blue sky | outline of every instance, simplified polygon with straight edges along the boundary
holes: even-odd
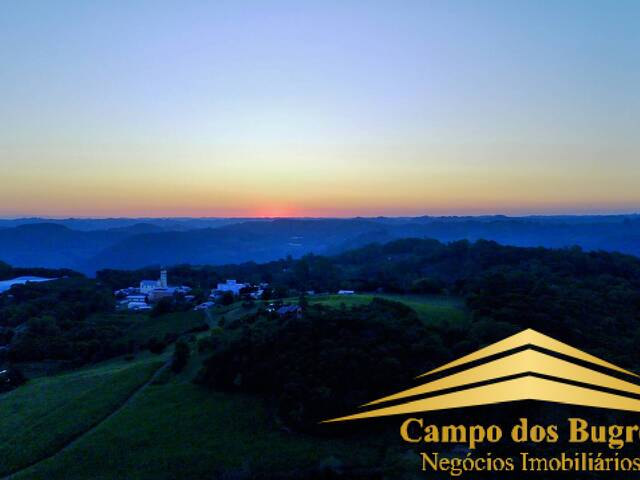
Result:
[[[4,112],[0,119],[0,215],[303,215],[622,212],[640,210],[640,142],[637,135],[640,115],[640,2],[550,1],[283,2],[51,1],[6,1],[0,20],[0,101]]]

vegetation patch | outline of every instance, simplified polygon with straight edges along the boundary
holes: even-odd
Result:
[[[264,393],[276,399],[278,416],[288,425],[299,430],[313,429],[317,422],[337,415],[384,393],[405,385],[415,376],[446,358],[447,352],[438,333],[428,328],[413,309],[401,303],[374,297],[368,304],[342,308],[332,308],[325,305],[308,305],[301,315],[282,316],[272,312],[262,311],[233,324],[210,342],[212,352],[198,378],[199,382],[212,387],[235,391]]]
[[[353,295],[323,295],[307,297],[310,304],[322,304],[333,307],[339,307],[344,304],[347,307],[351,306],[364,305],[371,302],[375,298],[381,298],[400,302],[412,308],[426,324],[437,324],[450,322],[459,323],[464,323],[468,321],[469,317],[465,307],[463,298],[454,296],[432,295],[371,294],[357,294]]]
[[[148,380],[164,361],[156,357],[130,362],[114,361],[101,366],[52,377],[44,377],[31,380],[25,386],[0,396],[0,475],[7,474],[25,467],[54,453],[103,419],[120,406],[135,391]]]
[[[294,478],[307,478],[309,472],[329,463],[370,466],[378,464],[380,449],[387,439],[365,438],[357,442],[344,439],[322,438],[286,431],[274,421],[273,414],[263,400],[253,395],[211,392],[191,382],[194,371],[188,367],[182,373],[161,384],[148,387],[122,410],[93,430],[72,446],[53,457],[17,475],[16,480],[46,479],[51,480],[78,480],[90,478],[94,480],[133,478],[141,480],[223,478],[273,478],[276,472],[295,472]]]

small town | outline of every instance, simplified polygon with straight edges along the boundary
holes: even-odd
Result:
[[[169,286],[167,270],[163,269],[160,272],[160,277],[156,280],[142,280],[138,287],[129,287],[124,289],[116,290],[114,294],[121,309],[126,309],[136,311],[151,310],[152,304],[166,298],[173,299],[180,296],[184,301],[191,302],[196,298],[190,294],[191,288],[187,286]]]
[[[117,290],[114,293],[120,310],[139,311],[145,311],[152,310],[153,305],[164,299],[174,302],[181,302],[193,305],[192,310],[197,311],[206,310],[222,304],[228,304],[238,300],[256,301],[269,299],[264,294],[270,285],[265,282],[255,284],[239,282],[234,279],[228,279],[223,283],[218,283],[216,287],[211,290],[206,300],[200,303],[196,302],[197,298],[192,292],[192,288],[184,285],[176,286],[169,283],[168,273],[166,269],[161,269],[158,280],[141,280],[139,285]],[[267,306],[267,311],[276,312],[281,315],[293,313],[297,313],[299,307],[292,305],[283,305],[280,301],[278,304],[272,303]],[[345,296],[354,295],[356,291],[342,289],[337,291],[337,295]],[[303,293],[308,296],[313,296],[317,293],[312,290],[308,290]]]

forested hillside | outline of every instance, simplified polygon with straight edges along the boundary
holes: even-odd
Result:
[[[584,252],[577,248],[558,250],[501,246],[493,242],[455,242],[447,245],[431,240],[406,239],[382,245],[373,245],[331,258],[308,256],[300,260],[242,268],[297,289],[307,284],[321,291],[338,288],[407,294],[444,294],[464,297],[470,316],[470,321],[454,322],[419,321],[414,310],[386,300],[375,300],[368,305],[337,309],[307,303],[301,318],[284,318],[264,310],[227,326],[211,346],[212,355],[199,380],[214,387],[273,395],[285,420],[293,427],[312,428],[322,419],[346,411],[346,405],[359,405],[383,391],[392,391],[407,384],[410,378],[432,367],[527,328],[533,328],[637,371],[640,364],[636,346],[640,338],[640,260],[629,256],[599,252]],[[237,273],[229,266],[228,274]]]
[[[244,479],[273,468],[263,458],[283,458],[272,452],[287,452],[277,471],[301,477],[323,473],[327,455],[348,460],[344,468],[360,468],[344,447],[370,455],[379,453],[369,436],[349,438],[349,427],[332,431],[317,422],[351,412],[356,406],[410,385],[416,375],[529,327],[635,371],[640,371],[640,360],[636,346],[640,338],[640,258],[607,252],[585,252],[578,248],[557,249],[509,247],[489,241],[441,243],[435,240],[409,238],[382,244],[374,244],[333,256],[308,255],[259,264],[249,263],[220,266],[173,266],[168,273],[172,282],[191,286],[196,296],[205,296],[218,281],[233,277],[240,282],[269,283],[261,299],[241,297],[203,313],[184,310],[180,303],[147,313],[114,312],[112,290],[158,275],[156,270],[103,270],[94,280],[69,272],[43,272],[66,277],[48,282],[16,285],[0,296],[0,320],[3,360],[14,368],[27,371],[28,381],[16,373],[4,387],[15,389],[2,398],[11,405],[27,392],[44,389],[51,401],[63,401],[55,393],[58,386],[80,405],[89,402],[81,425],[90,432],[69,449],[63,447],[75,433],[63,428],[55,415],[38,428],[57,433],[33,440],[26,451],[11,451],[14,470],[44,457],[42,452],[62,450],[57,455],[21,472],[25,479],[36,470],[46,472],[46,478],[82,478],[86,472],[109,471],[111,476],[135,474],[143,478],[171,478],[150,467],[170,455],[172,472],[241,471]],[[28,375],[32,363],[62,362],[64,370],[86,366],[104,388],[109,380],[131,375],[131,388],[141,388],[139,401],[127,402],[128,387],[107,397],[93,389],[92,374],[45,377]],[[219,453],[193,465],[185,461],[193,451],[190,443],[215,446]],[[401,468],[403,451],[384,454],[385,468]],[[93,430],[89,426],[115,407],[123,411]],[[123,450],[115,457],[106,459],[89,453],[104,448]],[[33,273],[1,265],[3,276]],[[14,435],[8,418],[0,423],[5,437]],[[30,426],[31,416],[27,409],[15,420]],[[149,369],[164,364],[148,387]],[[230,459],[252,458],[250,470]],[[354,296],[331,295],[341,289],[356,290]],[[507,418],[501,406],[485,414]],[[215,428],[202,423],[203,407]],[[539,415],[542,419],[558,410],[554,405]],[[78,471],[78,458],[92,458]],[[181,419],[178,438],[174,418]],[[127,466],[112,460],[127,457]],[[148,445],[158,442],[161,447],[150,451]],[[77,391],[64,385],[75,382]],[[280,304],[291,308],[279,313]]]
[[[315,219],[263,219],[259,220],[221,219],[142,219],[138,222],[125,219],[103,220],[61,220],[37,223],[37,219],[0,222],[0,259],[17,266],[31,266],[74,269],[92,275],[98,270],[107,268],[134,269],[152,265],[188,263],[194,265],[216,265],[251,261],[266,262],[291,255],[296,258],[309,253],[333,255],[372,243],[383,243],[402,238],[432,238],[443,242],[486,239],[509,245],[556,248],[577,245],[587,250],[617,251],[640,256],[640,220],[636,214],[615,216],[557,217],[446,217]]]
[[[534,327],[564,340],[603,350],[626,365],[637,361],[633,346],[637,337],[640,311],[640,259],[616,253],[585,252],[577,248],[559,250],[502,246],[491,241],[441,243],[435,240],[404,239],[382,245],[374,244],[331,257],[307,255],[299,259],[289,258],[261,264],[251,263],[213,267],[176,266],[168,270],[173,283],[192,286],[196,294],[204,297],[217,282],[230,278],[252,283],[269,282],[268,298],[296,297],[300,292],[310,291],[331,293],[343,289],[365,292],[451,295],[463,298],[474,318],[474,336],[470,341],[485,342],[497,339],[504,325],[514,328]],[[3,354],[15,359],[30,358],[88,359],[97,354],[88,345],[97,341],[102,347],[123,351],[124,346],[112,345],[103,335],[114,328],[114,339],[118,338],[116,326],[97,323],[89,317],[95,313],[108,312],[113,309],[112,290],[136,284],[142,278],[153,278],[157,271],[126,271],[106,270],[98,273],[96,282],[68,271],[47,272],[67,277],[53,282],[14,286],[9,295],[0,296],[0,324],[5,339],[12,339],[11,347]],[[14,270],[6,265],[0,268],[0,274],[7,278],[21,274],[48,271],[27,269]]]

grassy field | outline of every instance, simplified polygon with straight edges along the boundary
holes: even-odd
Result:
[[[90,320],[97,323],[106,323],[118,326],[125,331],[125,339],[141,342],[145,342],[154,337],[160,340],[168,333],[174,333],[179,335],[196,327],[202,326],[206,321],[203,312],[195,312],[190,310],[179,312],[169,313],[156,317],[152,317],[147,313],[125,313],[103,314],[93,316]]]
[[[408,461],[412,472],[416,467],[414,456],[406,457],[406,451],[384,451],[381,445],[392,443],[375,436],[354,440],[317,437],[288,432],[279,425],[264,400],[254,396],[208,391],[191,382],[202,362],[192,343],[193,355],[187,369],[179,375],[166,371],[113,415],[99,423],[152,374],[171,352],[172,347],[161,357],[143,357],[131,363],[115,361],[75,373],[40,379],[0,398],[0,456],[3,460],[1,473],[12,471],[58,451],[55,455],[17,473],[13,478],[26,480],[39,479],[188,479],[217,478],[217,474],[263,474],[267,479],[271,472],[299,472],[326,463],[347,460],[350,465],[375,466],[384,465],[403,470]],[[128,329],[131,338],[142,339],[187,330],[207,320],[212,324],[222,316],[230,322],[256,310],[245,308],[238,304],[215,308],[206,316],[199,312],[189,312],[150,318],[145,315],[133,316],[136,323]],[[399,296],[379,295],[385,298],[401,301],[414,308],[425,322],[463,322],[468,320],[462,301],[451,297]],[[309,297],[310,302],[336,306],[369,303],[374,295],[328,296]],[[68,441],[83,432],[88,432],[66,448]]]
[[[421,319],[427,323],[434,323],[453,322],[455,323],[466,322],[468,318],[462,299],[457,297],[424,295],[400,295],[378,294],[356,294],[354,295],[321,295],[308,297],[309,303],[316,303],[325,304],[333,307],[337,307],[343,304],[347,306],[361,305],[369,303],[373,298],[378,297],[401,302],[412,308],[417,312]]]
[[[203,312],[186,311],[166,314],[158,317],[151,317],[147,315],[140,315],[136,322],[132,324],[125,338],[141,342],[146,341],[153,337],[162,340],[166,334],[174,333],[178,335],[205,324],[205,318]]]
[[[248,314],[254,313],[258,310],[258,305],[261,305],[261,302],[256,302],[254,307],[248,308],[243,307],[241,303],[235,303],[231,305],[225,306],[217,306],[210,310],[209,311],[213,318],[219,318],[224,317],[226,321],[234,321],[239,319]]]
[[[26,385],[0,397],[0,474],[4,475],[50,455],[81,433],[100,421],[113,411],[139,387],[144,384],[164,361],[158,357],[147,357],[133,362],[113,361],[100,366],[51,377],[44,377],[32,380]]]
[[[369,444],[288,433],[277,426],[266,406],[261,400],[251,396],[207,391],[193,384],[191,379],[199,367],[199,359],[192,359],[189,369],[177,376],[171,376],[165,383],[149,386],[125,408],[100,425],[72,446],[49,459],[18,474],[16,479],[120,479],[125,478],[148,479],[188,479],[217,478],[215,472],[264,473],[310,467],[335,458],[347,458],[351,461],[359,461],[364,465],[375,465],[381,439],[370,439]]]

